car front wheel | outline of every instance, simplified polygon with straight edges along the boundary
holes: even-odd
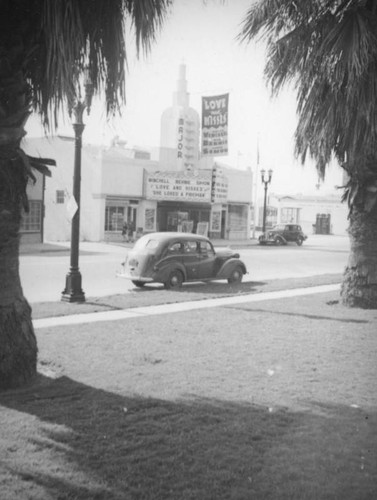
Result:
[[[278,244],[279,246],[284,244],[284,242],[282,238],[281,237],[277,237],[275,241],[277,246]]]
[[[303,239],[302,237],[298,237],[296,241],[297,245],[300,246],[303,244]]]
[[[243,272],[241,268],[242,267],[237,266],[239,267],[234,268],[232,272],[227,281],[228,281],[229,284],[241,283],[243,276]]]
[[[169,275],[168,279],[164,284],[165,288],[168,289],[176,289],[181,287],[184,279],[182,272],[178,270],[173,270]]]

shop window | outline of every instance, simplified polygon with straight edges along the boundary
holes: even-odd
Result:
[[[297,209],[295,208],[285,207],[281,209],[281,223],[293,223],[297,222]]]
[[[21,231],[26,232],[40,232],[42,225],[42,201],[38,200],[29,200],[29,213],[24,212],[22,215],[21,224]]]
[[[274,207],[269,206],[267,207],[266,208],[266,225],[267,227],[271,227],[277,224],[277,214],[278,210]],[[259,225],[262,226],[263,222],[263,206],[259,211]]]
[[[122,229],[125,218],[125,207],[115,206],[107,206],[105,212],[105,231],[121,231]]]
[[[244,205],[229,205],[228,216],[228,225],[231,230],[241,232],[247,230],[247,215],[248,207]]]

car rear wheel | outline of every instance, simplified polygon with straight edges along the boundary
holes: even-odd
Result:
[[[144,286],[145,284],[144,282],[136,280],[132,280],[132,282],[136,287],[140,287],[140,288]]]
[[[241,282],[243,278],[243,272],[241,267],[239,266],[238,266],[234,268],[231,274],[228,279],[228,283],[230,284],[241,283]]]
[[[167,281],[164,284],[165,288],[168,289],[176,289],[181,287],[184,279],[182,272],[178,270],[173,270],[170,274]]]
[[[300,246],[303,244],[303,238],[299,236],[296,241],[297,245]]]

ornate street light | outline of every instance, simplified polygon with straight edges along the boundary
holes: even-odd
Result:
[[[73,126],[75,137],[74,171],[73,178],[73,209],[74,213],[71,224],[70,270],[66,276],[66,283],[65,288],[62,293],[61,300],[69,302],[85,302],[85,295],[82,289],[82,278],[79,269],[79,245],[80,223],[80,210],[81,166],[82,136],[85,125],[83,122],[83,115],[85,108],[89,115],[94,90],[93,85],[89,77],[86,77],[84,82],[85,94],[84,100],[78,99],[73,108],[73,115],[74,117]]]
[[[266,172],[263,168],[261,171],[261,176],[262,184],[264,184],[264,198],[263,219],[263,226],[262,230],[264,234],[266,230],[266,223],[267,203],[267,194],[268,186],[271,182],[272,176],[273,171],[270,169],[268,171],[268,175],[269,176],[265,177]]]

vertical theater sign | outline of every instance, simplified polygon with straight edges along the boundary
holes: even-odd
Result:
[[[202,156],[223,156],[228,154],[228,111],[229,93],[216,96],[208,97],[202,97]]]

